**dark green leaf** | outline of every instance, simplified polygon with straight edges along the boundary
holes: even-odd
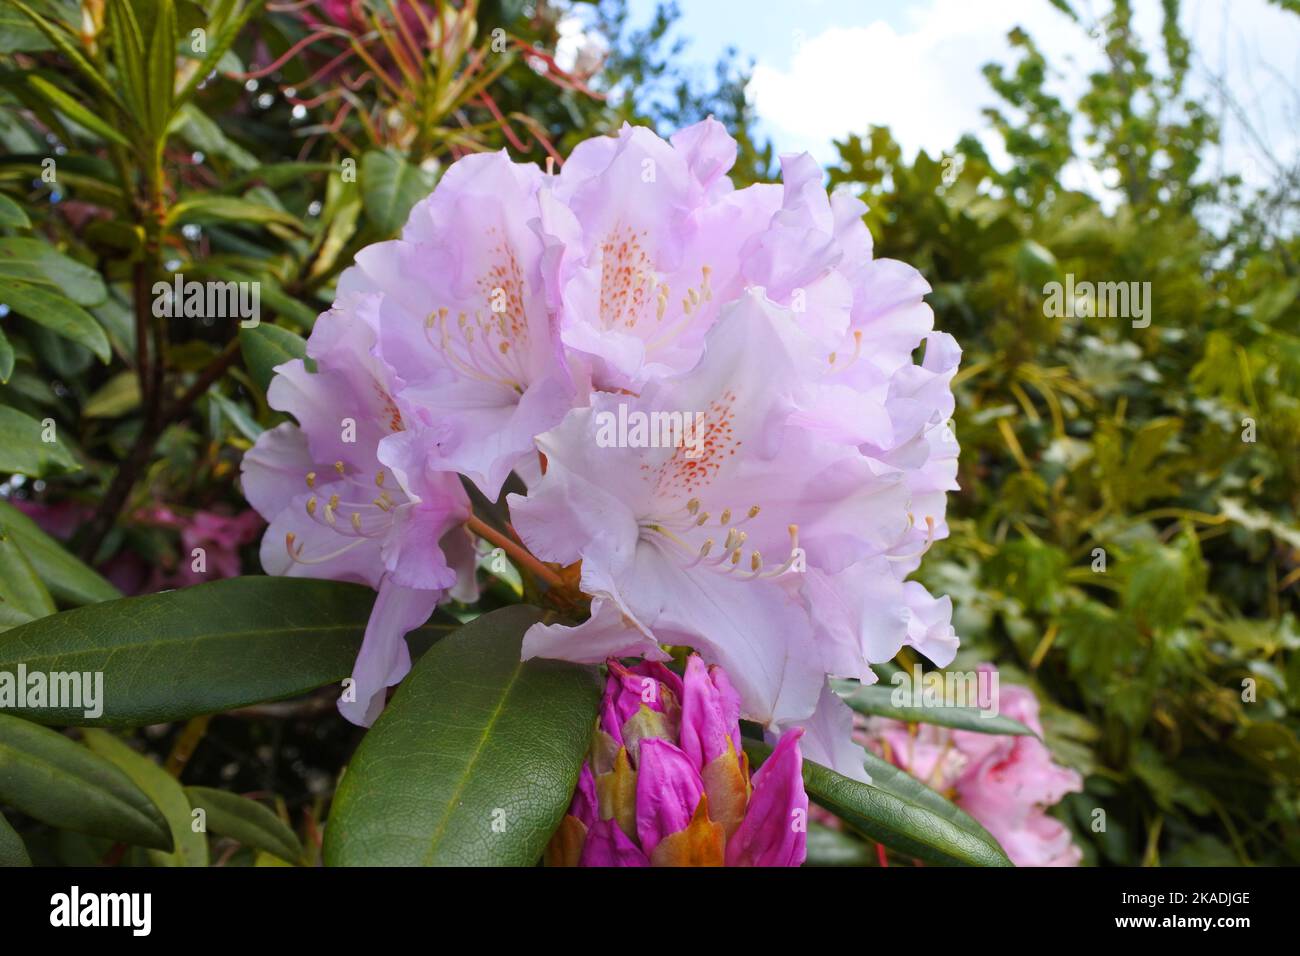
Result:
[[[362,157],[361,180],[363,200],[367,217],[378,233],[386,237],[397,235],[405,223],[413,205],[431,192],[434,183],[421,169],[395,154],[379,150],[371,150]]]
[[[12,346],[0,328],[0,384],[7,383],[12,375],[15,363],[15,354]]]
[[[42,531],[32,519],[7,502],[0,501],[0,523],[19,546],[53,597],[68,604],[79,605],[118,598],[123,596],[114,586],[63,548],[56,540]]]
[[[120,107],[122,106],[113,87],[104,75],[81,54],[68,32],[57,26],[22,0],[10,0],[11,4],[55,47],[76,67],[83,77],[90,81],[109,101]],[[5,46],[4,42],[0,40],[0,51]]]
[[[186,787],[185,792],[191,807],[205,811],[207,831],[230,837],[251,848],[267,851],[289,862],[299,862],[303,856],[303,847],[294,832],[269,809],[260,803],[226,791],[204,787]]]
[[[30,858],[21,838],[4,817],[0,814],[0,868],[9,867],[26,867],[31,865]]]
[[[121,740],[104,730],[85,730],[84,735],[86,744],[94,752],[116,766],[142,791],[162,813],[168,827],[174,849],[170,851],[150,850],[148,854],[151,864],[159,866],[208,866],[208,850],[206,837],[192,828],[191,808],[188,799],[178,781],[150,759],[134,750]]]
[[[886,717],[907,722],[934,724],[967,731],[1003,735],[1034,735],[1033,731],[1018,721],[1001,715],[985,716],[980,709],[972,707],[938,706],[895,706],[891,698],[896,688],[879,685],[861,685],[852,681],[833,681],[834,689],[852,709],[865,715]]]
[[[928,788],[880,760],[865,760],[874,784],[863,784],[806,759],[803,763],[804,783],[810,798],[865,836],[895,850],[936,865],[1011,866],[997,842],[968,817]],[[744,746],[755,768],[772,752],[769,745],[747,739]]]
[[[106,21],[114,52],[114,63],[117,68],[126,112],[144,129],[148,129],[149,106],[144,71],[146,60],[146,53],[144,36],[130,0],[107,0]]]
[[[595,720],[600,690],[595,669],[551,660],[519,660],[523,632],[541,617],[537,609],[515,605],[478,618],[430,650],[416,665],[358,749],[340,785],[326,830],[325,857],[329,865],[531,865],[537,862],[570,801]]]
[[[154,21],[147,62],[147,91],[149,106],[149,126],[155,137],[162,138],[171,118],[173,93],[175,79],[176,37],[175,8],[172,0],[154,0]]]
[[[0,802],[53,826],[163,850],[173,846],[166,822],[149,798],[116,766],[61,734],[20,719],[0,714]]]
[[[0,275],[20,280],[27,283],[45,286],[81,306],[93,306],[103,302],[107,295],[106,287],[97,271],[65,255],[43,240],[19,237],[0,237]]]
[[[297,695],[340,680],[351,672],[374,598],[373,592],[359,585],[300,578],[249,576],[69,610],[16,628],[0,637],[0,671],[25,661],[30,669],[104,671],[106,688],[104,712],[97,724],[134,726],[173,721]],[[48,708],[25,713],[31,720],[77,725],[86,722],[78,710]],[[432,641],[457,625],[437,616],[410,636],[416,645]]]
[[[277,223],[301,230],[302,226],[299,220],[290,214],[264,204],[241,198],[216,195],[207,195],[188,199],[175,205],[168,214],[167,225],[172,226],[182,223],[232,222],[238,224],[258,224]]]
[[[25,229],[30,229],[31,223],[24,209],[8,197],[0,194],[0,227],[7,227]]]
[[[261,324],[251,328],[241,328],[239,333],[241,348],[245,364],[254,381],[265,391],[269,386],[276,366],[292,360],[306,358],[306,341],[295,333],[273,325]]]
[[[33,90],[55,109],[103,140],[125,146],[130,146],[130,141],[111,125],[68,94],[43,78],[34,74],[28,77],[27,82]]]
[[[12,534],[4,524],[0,522],[0,632],[53,613],[55,609],[54,603],[30,562]]]
[[[111,351],[107,337],[102,327],[88,312],[63,296],[28,282],[0,276],[0,300],[14,311],[64,337],[90,349],[106,364],[111,358]]]
[[[15,473],[36,477],[64,474],[79,470],[80,466],[65,445],[58,440],[57,431],[51,433],[56,440],[49,442],[44,441],[45,425],[7,406],[0,406],[0,474]]]

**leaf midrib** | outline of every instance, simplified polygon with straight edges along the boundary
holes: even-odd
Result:
[[[74,769],[70,769],[51,760],[18,748],[11,743],[0,742],[0,748],[7,752],[13,762],[24,764],[43,774],[47,774],[54,781],[63,781],[64,785],[79,784],[78,789],[96,794],[101,802],[110,804],[120,812],[130,816],[148,828],[155,829],[157,824],[142,810],[131,802],[129,798],[110,789],[103,783],[86,777]]]
[[[472,775],[472,770],[486,749],[488,737],[504,709],[504,705],[523,670],[524,661],[518,661],[494,708],[490,717],[485,725],[471,758],[464,768],[459,781],[448,802],[439,825],[432,835],[429,848],[423,859],[424,866],[430,865],[436,851],[444,836],[455,806]]]
[[[364,623],[347,625],[306,626],[287,628],[268,628],[235,632],[207,633],[189,637],[114,645],[98,645],[94,647],[80,647],[75,650],[53,652],[49,654],[22,658],[23,664],[49,657],[68,657],[73,658],[84,655],[147,648],[169,647],[173,645],[233,637],[240,640],[275,634],[295,634],[308,631],[316,633],[349,630],[363,630]],[[409,633],[414,634],[426,629],[443,630],[455,630],[459,625],[437,624],[424,625]],[[8,662],[0,658],[0,667]]]

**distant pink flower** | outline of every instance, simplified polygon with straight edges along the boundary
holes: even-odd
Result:
[[[1082,778],[1077,772],[1055,763],[1049,750],[1038,737],[987,734],[955,730],[927,724],[917,727],[889,719],[873,719],[866,724],[864,737],[869,747],[938,792],[944,793],[988,830],[1017,866],[1076,866],[1083,856],[1064,824],[1045,813],[1047,808],[1059,802],[1067,793],[1082,791]],[[1000,684],[999,711],[1042,735],[1037,699],[1029,689],[1004,683]],[[985,664],[978,669],[991,672],[993,666]]]
[[[739,729],[740,700],[721,667],[707,667],[698,655],[690,656],[683,680],[655,661],[627,668],[612,658],[601,713],[571,806],[547,850],[547,864],[593,866],[798,866],[804,861],[808,802],[802,780],[798,728],[784,735],[751,781]]]
[[[171,579],[171,587],[181,587],[217,579],[238,576],[241,572],[239,549],[253,541],[266,524],[256,511],[246,510],[234,517],[212,512],[196,511],[187,519],[180,519],[181,551],[177,568]],[[201,558],[202,571],[196,568],[196,560]]]

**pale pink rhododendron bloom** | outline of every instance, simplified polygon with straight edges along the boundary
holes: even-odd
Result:
[[[931,542],[946,535],[946,493],[955,487],[957,445],[947,425],[960,350],[949,336],[934,331],[924,278],[903,263],[874,259],[859,200],[826,193],[818,165],[808,155],[782,157],[783,184],[735,189],[727,175],[737,148],[720,124],[708,119],[665,140],[631,126],[579,145],[557,175],[511,162],[504,153],[469,156],[450,167],[431,196],[416,205],[399,239],[365,248],[340,279],[337,305],[319,321],[308,345],[316,373],[295,362],[281,366],[270,400],[298,420],[264,435],[244,468],[251,502],[272,522],[261,551],[268,571],[361,580],[382,592],[356,677],[361,696],[348,715],[369,721],[407,665],[402,637],[473,568],[461,524],[470,515],[459,474],[493,500],[513,472],[527,489],[509,497],[512,525],[535,560],[574,570],[590,619],[534,626],[525,637],[523,654],[595,663],[623,655],[665,660],[667,645],[687,645],[727,671],[745,715],[776,736],[801,727],[803,754],[861,780],[866,775],[849,742],[850,712],[827,687],[828,675],[875,680],[870,668],[908,644],[942,667],[956,651],[949,604],[908,579]],[[667,442],[601,440],[611,415],[675,416],[698,427]],[[356,422],[356,443],[340,444],[342,418]]]
[[[861,737],[871,749],[934,789],[945,794],[989,831],[1017,866],[1075,866],[1083,858],[1067,827],[1045,811],[1069,793],[1082,791],[1082,778],[1077,772],[1053,762],[1052,755],[1039,737],[985,734],[927,725],[916,726],[889,719],[871,718],[861,730]],[[1028,688],[1001,683],[998,711],[1042,735],[1037,698]],[[991,665],[981,665],[980,671],[992,671]]]
[[[803,786],[799,728],[786,733],[752,779],[739,732],[740,699],[721,667],[707,667],[698,655],[689,657],[684,678],[655,661],[627,668],[611,658],[604,697],[587,760],[583,764],[573,802],[546,852],[547,865],[616,866],[799,866],[805,858],[808,799]]]
[[[558,423],[574,403],[576,386],[554,329],[542,280],[544,246],[536,230],[540,214],[538,196],[544,176],[536,166],[512,163],[503,152],[469,156],[451,166],[432,195],[416,204],[399,240],[370,246],[358,253],[356,265],[340,277],[339,292],[375,295],[379,353],[403,381],[403,400],[431,412],[439,432],[426,440],[440,443],[444,467],[466,474],[492,500],[513,468],[537,472],[535,436]]]
[[[425,622],[439,601],[457,589],[471,588],[475,554],[462,524],[469,512],[468,499],[455,473],[438,467],[435,441],[417,456],[403,441],[411,427],[430,423],[422,410],[399,408],[396,396],[401,379],[375,352],[378,295],[341,294],[333,309],[319,317],[307,347],[314,371],[299,359],[281,365],[267,393],[270,406],[292,414],[298,424],[285,423],[263,434],[242,463],[242,487],[251,504],[271,522],[261,545],[261,561],[267,573],[328,578],[366,584],[379,592],[353,674],[354,685],[340,702],[340,710],[351,720],[369,725],[382,709],[385,689],[401,680],[411,665],[404,635]]]

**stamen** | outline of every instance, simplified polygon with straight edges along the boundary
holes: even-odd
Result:
[[[861,354],[862,336],[861,330],[853,330],[854,346],[854,351],[852,357],[840,367],[831,369],[833,373],[841,372],[852,366],[859,359]],[[837,352],[832,352],[829,357],[829,364],[834,367],[837,359]]]
[[[339,460],[334,463],[334,468],[338,474],[343,475],[345,472],[345,466],[343,461]]]
[[[308,515],[314,517],[317,507],[318,502],[316,497],[312,496],[306,503],[306,510]]]
[[[934,535],[935,521],[933,517],[927,515],[925,521],[927,530],[924,542],[920,550],[911,554],[897,555],[886,555],[887,560],[895,562],[902,562],[912,560],[924,556],[932,546],[934,539]]]
[[[350,517],[350,521],[352,526],[356,532],[360,533],[362,528],[360,514],[357,512],[353,512]]]
[[[385,480],[385,472],[381,471],[376,474],[375,481],[376,486],[382,488]]]
[[[696,515],[700,507],[701,503],[698,498],[693,498],[688,501],[687,508],[688,513],[692,515]]]
[[[314,488],[317,474],[313,471],[306,474],[306,483],[309,488]]]
[[[724,526],[729,525],[732,515],[730,508],[725,508],[720,517],[720,524]]]
[[[771,578],[780,576],[790,569],[794,564],[799,548],[798,525],[791,523],[788,527],[791,543],[790,554],[786,561],[778,567],[767,572],[763,572],[761,576],[765,578]]]
[[[310,559],[302,557],[302,545],[294,547],[295,535],[290,531],[286,536],[286,545],[290,559],[296,563],[306,565],[319,565],[341,556],[369,539],[365,538],[357,538],[335,551],[319,557]]]

